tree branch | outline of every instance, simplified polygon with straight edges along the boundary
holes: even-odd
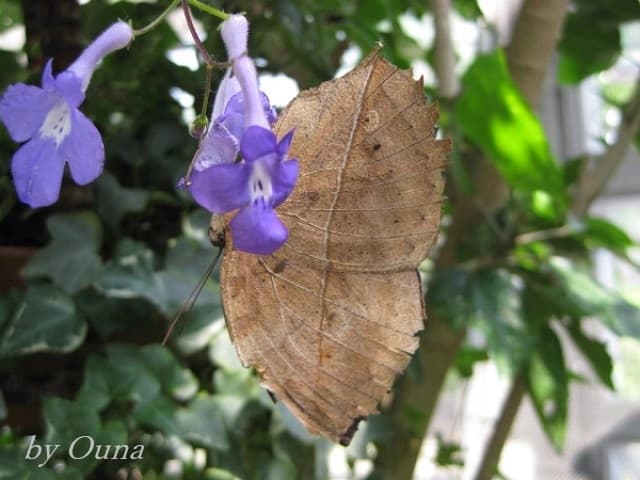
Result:
[[[625,107],[622,122],[618,128],[616,141],[601,155],[593,159],[585,165],[579,179],[573,198],[571,209],[574,214],[581,217],[586,213],[593,202],[602,192],[612,176],[622,163],[625,154],[633,140],[640,126],[640,75],[636,81],[633,96]]]
[[[456,96],[459,92],[460,87],[459,82],[455,74],[455,53],[451,33],[450,22],[451,0],[431,0],[435,31],[435,71],[438,82],[438,93],[441,98],[450,99]]]
[[[509,392],[506,397],[498,418],[495,424],[490,438],[488,442],[479,467],[474,480],[490,480],[493,478],[498,465],[501,453],[512,427],[521,403],[527,391],[526,383],[522,375],[516,376]]]

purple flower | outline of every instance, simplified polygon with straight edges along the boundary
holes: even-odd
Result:
[[[194,182],[202,171],[214,165],[234,162],[240,150],[240,141],[242,137],[245,105],[239,83],[230,69],[223,78],[218,89],[212,112],[212,123],[203,140],[195,159],[194,167],[189,182]],[[268,98],[264,93],[260,92],[264,113],[270,125],[276,121],[275,109],[271,106]]]
[[[13,156],[11,168],[16,191],[20,200],[34,208],[52,204],[58,199],[65,163],[69,164],[72,178],[77,184],[84,185],[96,179],[102,171],[104,160],[104,148],[100,134],[92,122],[77,109],[85,98],[85,92],[93,72],[102,58],[112,51],[127,46],[133,38],[132,28],[124,22],[117,22],[107,29],[90,45],[83,52],[71,66],[54,77],[52,73],[52,59],[47,62],[42,77],[42,88],[19,83],[9,86],[0,100],[0,119],[5,125],[11,137],[17,142],[26,142]]]
[[[191,192],[197,202],[212,212],[223,213],[240,208],[240,212],[232,219],[230,225],[233,235],[235,247],[245,252],[266,255],[281,247],[288,238],[288,232],[273,210],[285,200],[291,192],[297,180],[299,166],[297,160],[285,160],[290,144],[293,132],[287,133],[279,143],[272,131],[258,126],[251,126],[244,131],[240,148],[244,162],[219,164],[202,171],[191,183]]]
[[[221,25],[221,32],[232,65],[232,72],[225,77],[216,98],[216,103],[226,101],[223,113],[214,104],[214,114],[219,113],[204,141],[191,178],[190,189],[195,200],[202,206],[215,213],[224,213],[240,209],[230,222],[235,248],[250,253],[264,255],[271,254],[285,243],[288,237],[288,230],[273,210],[284,201],[292,191],[298,177],[299,165],[297,160],[287,159],[293,132],[289,132],[279,142],[270,128],[276,117],[265,95],[259,91],[255,66],[246,53],[248,26],[246,19],[241,15],[233,15]],[[240,161],[233,162],[238,152],[242,155]]]

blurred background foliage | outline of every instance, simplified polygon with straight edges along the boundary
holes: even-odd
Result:
[[[215,253],[207,240],[208,217],[176,186],[196,148],[188,132],[180,91],[192,94],[199,105],[204,74],[171,61],[168,52],[183,45],[175,30],[165,23],[124,50],[109,56],[95,74],[83,109],[103,133],[107,153],[106,172],[94,185],[82,188],[66,181],[58,204],[34,211],[17,202],[10,178],[10,159],[17,146],[0,130],[0,245],[5,278],[12,278],[13,256],[29,259],[22,272],[25,281],[7,285],[0,301],[0,479],[39,478],[327,479],[329,443],[308,435],[279,404],[273,404],[252,372],[239,366],[223,322],[216,271],[166,349],[159,344],[175,311],[198,281]],[[537,100],[523,91],[507,51],[494,39],[465,59],[468,67],[455,69],[460,88],[454,96],[444,95],[435,82],[428,82],[424,92],[440,102],[443,131],[455,141],[449,165],[444,235],[437,261],[423,265],[429,320],[421,349],[380,416],[371,417],[345,453],[347,468],[355,478],[409,479],[448,372],[461,379],[473,376],[474,364],[491,358],[514,384],[508,398],[515,412],[502,411],[486,452],[483,478],[491,478],[506,434],[523,397],[529,395],[550,442],[560,449],[565,438],[571,382],[585,381],[567,365],[559,335],[570,338],[605,387],[613,389],[612,361],[603,342],[587,333],[583,322],[595,318],[616,336],[640,337],[640,312],[632,300],[599,284],[593,276],[592,250],[599,247],[632,264],[633,241],[625,231],[608,221],[588,214],[588,202],[576,208],[575,200],[591,160],[556,158],[534,109]],[[385,57],[403,69],[420,62],[437,70],[436,47],[419,42],[400,20],[431,14],[434,2],[413,0],[216,1],[224,11],[245,11],[252,25],[251,52],[262,71],[290,75],[302,90],[334,77],[349,52],[367,52],[380,40]],[[87,42],[118,17],[141,27],[156,17],[168,2],[91,0],[86,3],[0,0],[0,35],[23,23],[27,39],[22,51],[0,51],[0,88],[19,80],[38,84],[41,66],[47,57],[55,57],[54,69],[63,69]],[[576,83],[615,64],[622,51],[620,27],[640,17],[638,1],[574,0],[564,22],[559,42],[551,46],[560,83]],[[62,447],[44,468],[24,458],[29,434],[40,443],[68,445],[76,437],[89,434],[98,444],[144,444],[144,459],[72,460]],[[633,86],[604,89],[605,99],[629,119],[639,114]],[[453,0],[452,9],[462,20],[492,32],[476,0]],[[435,464],[455,469],[465,462],[459,445],[439,436]],[[224,57],[215,19],[195,11],[208,35],[206,44],[218,59]],[[481,191],[502,188],[507,195],[486,203]],[[481,333],[482,342],[468,342],[469,329]],[[495,174],[483,177],[482,162],[488,162]],[[357,468],[367,459],[365,474]]]

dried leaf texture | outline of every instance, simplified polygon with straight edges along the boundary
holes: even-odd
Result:
[[[229,231],[222,271],[222,297],[228,325],[242,362],[257,369],[265,387],[281,399],[309,430],[348,445],[359,421],[375,411],[397,377],[405,368],[418,345],[417,333],[423,328],[423,304],[417,265],[428,253],[438,234],[444,180],[441,171],[451,143],[435,139],[436,107],[426,105],[421,82],[415,82],[408,72],[397,69],[374,52],[349,74],[300,94],[281,115],[276,128],[279,136],[295,127],[291,156],[301,160],[300,180],[294,192],[277,211],[291,232],[287,244],[269,257],[257,257],[234,250]]]

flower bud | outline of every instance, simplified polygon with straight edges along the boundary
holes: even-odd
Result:
[[[191,124],[189,130],[190,135],[194,138],[199,139],[206,133],[208,125],[208,119],[205,115],[201,114],[196,117]]]

